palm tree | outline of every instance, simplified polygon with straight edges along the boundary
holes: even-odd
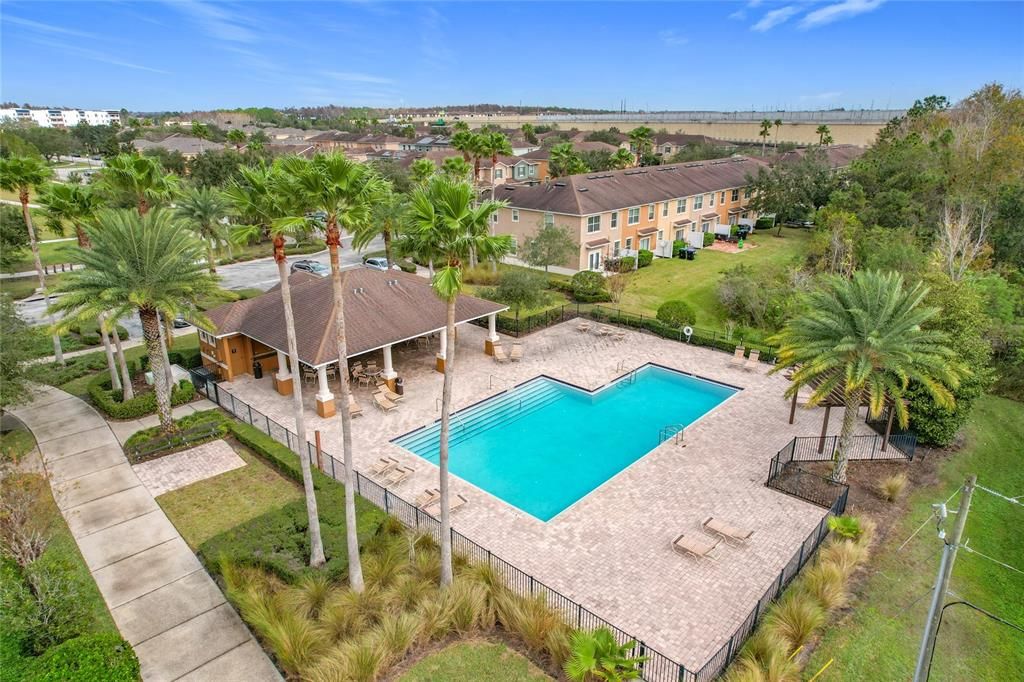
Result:
[[[473,134],[471,140],[470,149],[473,159],[473,182],[475,186],[480,183],[480,166],[481,158],[488,153],[484,136],[483,134]]]
[[[815,132],[819,135],[819,145],[825,145],[825,137],[827,136],[831,137],[830,134],[830,129],[828,125],[823,124],[818,126]]]
[[[101,211],[87,228],[92,246],[91,250],[79,249],[78,255],[85,268],[65,276],[59,289],[64,295],[53,305],[53,309],[67,313],[73,319],[89,319],[110,313],[113,319],[118,319],[134,310],[138,310],[150,364],[153,369],[158,415],[162,432],[169,433],[175,430],[171,409],[171,387],[167,377],[160,332],[160,314],[169,319],[185,310],[194,310],[196,299],[217,292],[216,279],[204,271],[201,261],[203,245],[190,231],[182,228],[169,211],[157,209],[141,216],[133,210],[107,210]]]
[[[203,146],[202,142],[210,137],[210,132],[208,126],[197,121],[192,121],[191,128],[192,135],[200,140],[200,153],[203,153]]]
[[[278,270],[290,366],[295,374],[300,368],[284,237],[288,231],[288,224],[280,219],[288,213],[282,202],[289,196],[287,184],[278,165],[269,167],[261,163],[255,166],[239,168],[239,179],[225,190],[225,195],[233,205],[237,215],[244,220],[252,221],[249,225],[239,225],[231,237],[242,243],[271,232],[273,240],[273,254]],[[301,380],[296,377],[292,382],[293,411],[297,438],[310,537],[310,566],[320,567],[325,561],[317,504],[309,457],[301,450],[307,443]]]
[[[834,139],[830,132],[828,132],[822,136],[820,140],[821,144],[827,147],[831,145],[834,141]]]
[[[488,200],[474,206],[474,191],[470,184],[437,176],[427,186],[415,190],[411,199],[409,230],[430,255],[439,255],[443,265],[432,277],[432,286],[436,294],[446,302],[446,337],[448,341],[444,363],[444,376],[442,397],[439,464],[441,497],[440,502],[441,586],[449,586],[453,579],[448,470],[448,446],[452,389],[455,364],[455,314],[456,302],[463,287],[462,269],[464,261],[470,253],[497,260],[512,251],[511,236],[489,236],[488,227],[492,215],[504,204]]]
[[[418,158],[410,164],[409,171],[410,179],[414,185],[422,185],[436,172],[437,168],[433,161],[427,158]]]
[[[776,119],[773,123],[776,131],[775,142],[775,148],[776,152],[778,151],[779,137],[779,132],[784,122],[780,119]]]
[[[767,137],[769,136],[772,126],[772,122],[768,119],[763,119],[760,123],[760,129],[759,136],[762,137],[762,157],[765,157],[765,149]]]
[[[620,169],[624,169],[633,166],[636,160],[633,154],[628,150],[624,148],[620,148],[611,156],[610,161],[613,168]]]
[[[491,199],[494,199],[495,184],[494,179],[494,171],[499,155],[512,155],[512,149],[508,138],[504,133],[498,132],[489,132],[480,136],[481,140],[480,145],[482,150],[490,156],[492,164],[491,193]]]
[[[169,202],[177,189],[177,180],[175,176],[165,173],[157,160],[151,157],[124,153],[108,159],[100,175],[100,187],[116,199],[132,202],[140,215],[144,215],[154,206]]]
[[[227,140],[235,145],[236,151],[240,151],[242,147],[245,143],[247,138],[245,132],[240,129],[232,129],[227,134]]]
[[[373,204],[371,215],[371,219],[354,226],[352,247],[358,250],[364,250],[378,235],[383,236],[386,256],[389,268],[395,264],[393,245],[397,237],[407,209],[407,201],[406,196],[390,190]]]
[[[967,370],[953,358],[953,353],[945,344],[945,335],[938,331],[921,329],[921,325],[936,313],[936,309],[921,306],[928,289],[918,284],[907,290],[900,274],[858,270],[850,280],[835,276],[828,278],[828,288],[808,295],[807,313],[790,321],[771,342],[779,346],[779,360],[772,373],[793,368],[792,382],[785,395],[792,398],[805,384],[814,387],[808,406],[818,405],[837,389],[844,395],[845,410],[831,479],[845,484],[848,458],[859,406],[867,402],[870,416],[879,416],[888,403],[902,427],[907,427],[908,414],[903,398],[911,381],[923,385],[940,407],[952,408],[954,400],[949,388],[956,388]]]
[[[41,187],[50,179],[52,172],[41,160],[32,157],[12,156],[8,158],[0,158],[0,188],[8,191],[17,192],[21,206],[23,218],[28,234],[30,246],[39,283],[39,291],[44,295],[46,305],[49,309],[50,299],[46,288],[45,273],[41,260],[38,243],[29,205],[32,190]],[[52,338],[55,358],[60,365],[65,365],[59,334],[55,331]],[[54,321],[51,315],[50,320],[52,326]]]
[[[176,201],[175,213],[205,243],[207,264],[210,274],[216,274],[216,260],[214,256],[214,248],[220,244],[228,242],[228,232],[226,227],[221,221],[228,215],[230,206],[226,198],[218,190],[207,187],[188,187]]]
[[[462,153],[462,157],[465,161],[469,162],[471,158],[474,144],[474,133],[468,132],[468,126],[466,130],[459,130],[450,138],[450,146]]]
[[[65,224],[70,223],[75,231],[79,248],[89,248],[89,240],[83,224],[95,215],[101,206],[96,194],[89,186],[60,183],[50,183],[44,187],[39,196],[38,200],[48,227],[57,234],[63,234]]]
[[[554,177],[558,177],[587,172],[588,170],[585,164],[576,152],[572,144],[567,142],[555,145],[551,149],[549,166],[551,173]]]
[[[525,139],[532,144],[535,144],[537,140],[535,128],[532,124],[528,123],[524,123],[521,127],[521,131]]]
[[[641,126],[630,131],[629,138],[635,150],[638,165],[642,165],[644,156],[650,153],[653,143],[653,132],[649,127]]]
[[[322,211],[326,213],[326,242],[330,254],[337,352],[341,369],[339,376],[341,409],[337,410],[342,426],[346,527],[350,588],[356,592],[362,592],[364,588],[359,551],[355,505],[355,481],[351,434],[351,413],[348,408],[350,393],[344,298],[339,253],[341,245],[341,226],[352,232],[366,228],[372,217],[372,209],[389,188],[388,183],[378,176],[370,166],[350,160],[342,154],[317,155],[310,161],[297,157],[288,157],[282,166],[293,179],[296,192],[295,200],[303,211]],[[289,218],[295,222],[305,220],[303,212],[302,217]]]
[[[460,157],[451,157],[444,160],[441,167],[441,173],[460,181],[469,180],[472,172],[472,167],[467,160]]]

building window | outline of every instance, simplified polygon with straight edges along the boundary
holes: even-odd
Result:
[[[705,233],[706,233],[710,231],[710,222],[702,222],[701,227],[701,231]]]
[[[725,191],[721,191],[720,194],[720,204],[724,204],[726,200],[726,195]]]
[[[615,211],[610,214],[610,229],[616,229],[618,225],[618,213],[619,212]]]
[[[731,193],[731,202],[735,202],[739,200],[739,189],[733,189]]]
[[[621,242],[619,240],[615,240],[613,243],[613,256],[618,257],[619,255]]]
[[[595,215],[587,217],[587,232],[592,233],[600,231],[601,226],[600,223],[600,215]]]
[[[711,193],[707,196],[709,197],[709,207],[713,207],[715,204],[715,193]]]
[[[512,209],[511,214],[511,218],[512,222],[519,222],[519,210],[517,209]]]
[[[698,210],[702,209],[703,205],[703,195],[698,195],[694,197],[693,208],[694,210]]]
[[[638,224],[640,220],[640,211],[639,207],[633,207],[628,209],[627,224],[632,225]]]
[[[515,177],[519,179],[526,177],[527,170],[525,166],[519,165],[515,167]]]
[[[666,218],[669,214],[669,204],[668,202],[664,202],[662,208],[662,216]]]
[[[517,253],[518,249],[518,241],[516,236],[511,236],[511,252],[513,253]]]
[[[675,231],[675,241],[682,241],[684,238],[684,231],[681,227]]]
[[[633,241],[632,237],[628,237],[625,242],[625,246],[626,250],[630,250],[632,249]]]
[[[545,213],[543,218],[544,226],[550,226],[554,224],[554,218],[552,213]]]
[[[499,220],[499,214],[496,212],[491,215],[491,221],[496,224]]]
[[[532,165],[528,165],[528,174],[531,178],[536,176],[536,166]]]
[[[740,217],[743,219],[747,219],[749,214],[747,213],[749,212],[743,212]]]
[[[654,220],[655,216],[655,205],[653,204],[649,204],[648,207],[648,220]]]
[[[503,169],[501,168],[495,168],[494,172],[495,174],[495,179],[503,179]]]
[[[588,265],[590,270],[600,270],[601,264],[601,255],[599,251],[591,251],[588,255]]]
[[[650,237],[645,237],[640,240],[640,249],[645,250],[650,250]]]
[[[744,195],[744,199],[750,199],[752,194],[752,190],[750,188],[746,188],[745,187],[743,197]]]
[[[686,198],[682,199],[678,199],[676,203],[676,210],[677,214],[685,213],[686,209]]]

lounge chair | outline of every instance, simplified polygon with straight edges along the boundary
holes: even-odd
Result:
[[[493,354],[494,360],[498,363],[504,363],[509,361],[509,357],[503,347],[499,345],[495,345],[493,348]]]
[[[609,336],[613,332],[612,328],[605,326],[601,326],[598,330],[599,335],[603,337]]]
[[[376,393],[383,395],[384,398],[392,402],[397,403],[403,400],[404,396],[396,393],[392,391],[387,387],[386,383],[381,385],[380,390]]]
[[[414,500],[416,506],[422,509],[423,508],[430,505],[438,500],[440,496],[440,491],[437,487],[425,490],[419,495]]]
[[[397,405],[386,398],[380,393],[374,393],[373,398],[375,403],[379,409],[386,413],[391,411],[397,408]]]
[[[677,552],[685,556],[689,556],[696,559],[715,559],[710,553],[721,543],[721,538],[717,538],[713,543],[699,537],[689,536],[685,534],[680,534],[672,543],[672,549]]]
[[[742,544],[751,538],[755,531],[741,529],[730,525],[714,517],[709,517],[701,523],[702,530],[730,544]]]
[[[626,335],[626,331],[621,329],[617,329],[614,334],[615,341],[622,341]]]
[[[585,333],[589,331],[591,326],[589,322],[581,322],[577,327],[577,331]]]
[[[759,363],[759,359],[760,349],[752,349],[748,359],[744,365],[744,369],[749,370],[754,370],[758,367]]]
[[[510,354],[510,360],[514,362],[522,361],[523,353],[523,348],[521,343],[513,343]]]
[[[372,475],[379,476],[388,473],[398,466],[399,464],[398,460],[390,457],[381,457],[374,464],[369,467],[369,470]]]
[[[730,365],[739,366],[743,364],[745,360],[744,355],[746,349],[742,346],[737,346],[734,352],[734,354],[730,360]]]
[[[449,500],[449,511],[452,512],[458,509],[469,501],[464,496],[456,494],[454,498]],[[435,517],[440,516],[441,510],[441,505],[439,497],[435,502],[423,508],[423,511]]]
[[[383,478],[381,480],[381,484],[387,487],[391,487],[400,484],[409,478],[416,471],[412,468],[399,466],[394,469]]]
[[[362,416],[362,409],[360,405],[356,402],[353,396],[349,393],[349,409],[351,417]]]

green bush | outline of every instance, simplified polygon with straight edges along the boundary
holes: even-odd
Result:
[[[674,258],[678,258],[680,253],[681,252],[688,248],[688,243],[683,240],[676,240],[673,242],[672,257]]]
[[[488,263],[471,268],[463,268],[463,279],[465,283],[477,285],[492,286],[498,283],[499,275],[499,271],[494,271]]]
[[[579,302],[599,302],[612,300],[606,288],[605,279],[601,273],[586,270],[576,273],[571,280],[573,298]]]
[[[60,386],[66,383],[97,371],[107,369],[106,356],[102,353],[91,353],[84,355],[66,359],[66,365],[62,366],[55,362],[33,365],[33,378],[37,381],[53,386]]]
[[[405,260],[396,261],[396,263],[402,271],[411,274],[415,274],[417,270],[417,266],[413,262]]]
[[[168,358],[171,364],[176,364],[185,369],[191,369],[202,365],[202,358],[198,348],[191,348],[178,351],[169,351]]]
[[[643,268],[649,266],[653,261],[654,255],[652,251],[644,249],[640,249],[638,255],[638,267]]]
[[[211,409],[206,411],[195,412],[174,420],[177,427],[182,430],[189,429],[206,424],[223,424],[225,435],[228,430],[228,418],[220,409]],[[160,425],[140,430],[129,437],[123,444],[125,451],[138,446],[149,440],[161,437],[161,428]]]
[[[680,300],[670,300],[660,305],[656,314],[657,319],[673,327],[679,328],[688,325],[694,325],[696,322],[696,314],[693,308],[687,302]]]
[[[32,663],[30,679],[34,682],[65,682],[71,680],[78,682],[134,682],[140,679],[140,666],[136,655],[131,646],[117,634],[105,633],[76,637],[50,649]]]
[[[213,409],[187,415],[174,421],[179,430],[177,434],[169,437],[163,434],[159,425],[138,431],[125,441],[123,448],[132,464],[159,456],[184,446],[192,447],[224,437],[229,431],[228,419],[221,410]],[[196,433],[187,433],[195,428]]]
[[[703,246],[707,247],[713,244],[715,240],[715,234],[711,232],[703,233]]]
[[[105,374],[100,374],[89,383],[88,393],[94,405],[110,417],[117,419],[134,419],[157,413],[156,391],[149,391],[127,401],[122,400],[123,392],[112,390],[109,376]],[[195,396],[195,388],[189,380],[184,380],[172,389],[171,400],[172,407],[184,404],[191,401]]]

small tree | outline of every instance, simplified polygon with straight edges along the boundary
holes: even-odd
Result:
[[[533,237],[527,238],[519,250],[519,254],[523,261],[534,267],[543,267],[546,273],[551,265],[561,265],[566,263],[574,253],[578,252],[578,246],[569,228],[563,225],[547,224],[540,222]]]
[[[665,302],[659,306],[656,315],[658,320],[670,326],[679,328],[688,325],[692,325],[696,323],[696,314],[692,307],[684,301],[680,300],[671,300]]]
[[[636,641],[628,641],[620,645],[608,628],[600,628],[591,632],[579,630],[571,635],[571,655],[564,667],[567,676],[574,682],[586,682],[590,680],[602,680],[606,682],[615,682],[641,678],[640,664],[648,659],[631,655],[636,646]]]
[[[521,309],[537,307],[545,302],[547,298],[545,278],[538,273],[532,271],[516,268],[502,270],[497,286],[488,290],[485,295],[492,300],[509,305],[512,310],[518,315]]]

